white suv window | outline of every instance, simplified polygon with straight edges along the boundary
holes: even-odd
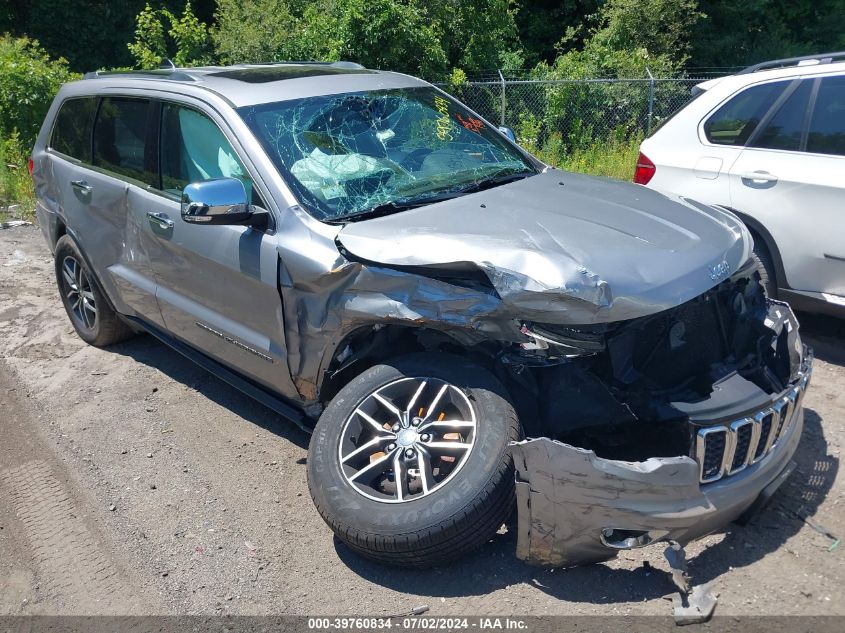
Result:
[[[813,80],[803,80],[798,86],[780,106],[760,133],[756,133],[749,144],[752,147],[769,149],[797,151],[801,150],[802,138],[809,100],[813,84]]]
[[[743,146],[774,103],[777,98],[791,81],[783,81],[763,84],[750,87],[732,98],[718,109],[704,124],[704,132],[707,139],[711,144]]]
[[[807,142],[807,152],[845,156],[845,76],[823,78],[819,88],[811,121]]]

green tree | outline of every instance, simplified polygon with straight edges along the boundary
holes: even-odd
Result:
[[[341,11],[337,26],[342,40],[338,47],[339,57],[359,62],[371,68],[403,71],[430,77],[441,77],[447,72],[448,61],[437,30],[415,3],[404,4],[393,0],[339,0],[337,4]]]
[[[655,74],[664,76],[676,73],[688,59],[690,47],[690,35],[703,15],[697,8],[697,0],[608,0],[590,20],[591,24],[582,48],[568,51],[558,56],[551,65],[539,64],[536,74],[563,78],[628,77],[645,77],[647,67]],[[559,45],[564,50],[577,34],[571,29]]]
[[[217,53],[223,63],[251,63],[277,61],[291,59],[290,52],[297,36],[293,32],[299,28],[290,10],[289,4],[284,0],[218,0],[215,15],[216,24],[210,32]]]
[[[383,68],[430,75],[445,73],[447,61],[434,28],[416,4],[390,0],[324,0],[294,3],[283,0],[219,0],[215,27],[212,32],[213,41],[222,61],[232,63],[302,60],[334,61],[344,59],[358,62],[373,68]]]
[[[0,36],[0,139],[12,138],[16,131],[22,147],[31,148],[52,100],[62,83],[69,81],[77,77],[69,71],[67,61],[61,58],[54,60],[50,58],[37,41],[26,38],[15,38],[7,36]]]
[[[430,20],[441,42],[450,67],[458,67],[470,72],[491,71],[507,66],[523,65],[524,55],[516,21],[517,7],[515,0],[478,0],[474,2],[466,2],[462,0],[442,0],[438,2],[428,2],[418,0],[414,2]]]
[[[845,49],[845,0],[746,0],[741,3],[722,0],[701,0],[700,6],[706,17],[692,34],[692,65],[698,66],[725,67],[740,66],[772,59]]]
[[[541,61],[552,62],[556,55],[556,47],[569,29],[574,35],[568,41],[568,48],[581,48],[587,28],[577,28],[584,23],[586,17],[595,13],[600,0],[522,0],[519,11],[516,16],[520,39],[524,47],[527,63],[532,66]]]
[[[207,27],[197,19],[192,10],[190,2],[186,2],[182,15],[178,17],[166,8],[155,9],[148,3],[136,18],[135,40],[126,46],[134,58],[137,66],[141,68],[157,68],[165,58],[170,58],[178,66],[202,65],[212,62],[211,40]]]

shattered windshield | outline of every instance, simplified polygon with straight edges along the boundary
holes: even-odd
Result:
[[[533,164],[498,132],[473,115],[458,103],[432,88],[420,87],[326,95],[239,108],[240,113],[300,199],[318,219],[329,221],[359,219],[403,210],[477,191],[538,173]]]

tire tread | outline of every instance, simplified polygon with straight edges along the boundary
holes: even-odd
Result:
[[[446,564],[478,548],[494,536],[515,505],[514,468],[511,459],[502,459],[481,488],[480,493],[449,518],[418,532],[388,535],[370,532],[350,526],[317,496],[312,494],[318,512],[336,535],[354,552],[381,563],[406,567],[425,568]],[[507,410],[508,442],[519,440],[519,422],[512,408]],[[477,365],[466,363],[475,371],[479,370]]]

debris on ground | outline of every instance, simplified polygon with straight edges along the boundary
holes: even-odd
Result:
[[[673,617],[676,625],[680,626],[708,622],[713,615],[717,602],[716,596],[711,590],[711,582],[696,586],[691,586],[687,566],[685,549],[676,541],[669,541],[669,545],[664,551],[664,555],[670,566],[674,584],[678,587],[678,593],[667,596],[673,602]]]
[[[384,616],[385,618],[390,619],[406,617],[415,616],[421,615],[429,611],[430,607],[427,605],[421,605],[409,611],[401,613],[388,615]]]
[[[832,544],[828,547],[828,551],[832,552],[839,546],[841,539],[824,526],[816,522],[810,518],[810,513],[802,506],[796,511],[786,510],[801,520],[815,531],[820,534],[832,540]]]
[[[15,219],[17,220],[9,220],[0,222],[0,230],[12,228],[22,226],[27,226],[31,224],[30,222],[23,220]]]
[[[711,583],[706,583],[692,588],[691,594],[686,595],[674,593],[671,597],[674,611],[673,615],[676,625],[680,626],[703,623],[709,621],[713,614],[717,603],[716,597],[711,590]]]

